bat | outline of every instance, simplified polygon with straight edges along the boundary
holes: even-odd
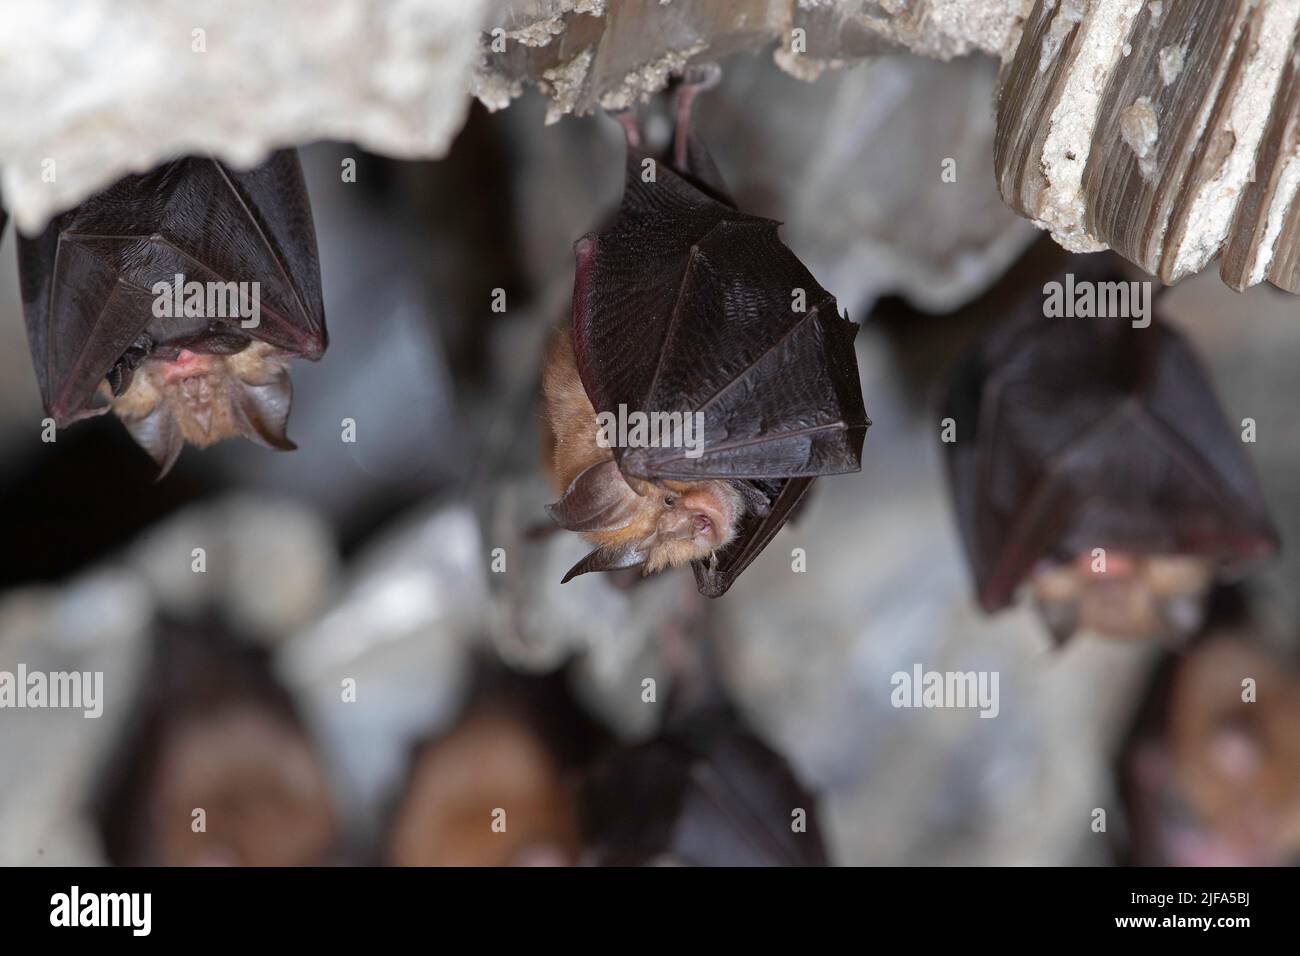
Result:
[[[575,864],[578,853],[574,777],[608,745],[608,733],[588,716],[572,695],[572,675],[567,668],[541,676],[513,671],[492,656],[479,654],[472,661],[465,702],[453,726],[414,746],[405,783],[394,802],[384,841],[383,860],[398,866],[530,866]]]
[[[1141,328],[1124,318],[1045,317],[1041,300],[1031,297],[1019,312],[974,345],[961,362],[949,388],[943,415],[955,422],[955,440],[945,444],[950,491],[981,607],[991,613],[1009,605],[1021,583],[1031,579],[1037,603],[1053,636],[1062,642],[1079,628],[1117,636],[1186,636],[1199,626],[1206,591],[1217,571],[1274,554],[1279,541],[1250,462],[1224,415],[1207,374],[1183,336],[1158,319]],[[1077,258],[1074,271],[1104,281],[1118,279]]]
[[[212,158],[186,157],[141,174],[129,176],[54,220],[36,238],[18,237],[19,272],[29,344],[46,412],[61,426],[111,409],[166,475],[187,441],[201,448],[240,434],[268,448],[294,449],[286,434],[292,391],[288,368],[291,357],[319,360],[327,345],[317,252],[310,206],[297,153],[288,149],[253,170],[239,172]]]
[[[1157,679],[1156,706],[1125,756],[1121,770],[1132,822],[1134,861],[1143,865],[1286,865],[1300,861],[1300,678],[1261,647],[1237,636],[1219,635],[1196,646]],[[1254,679],[1256,699],[1243,700],[1243,679]]]
[[[782,758],[743,728],[729,707],[710,707],[646,743],[615,752],[593,771],[579,796],[584,859],[597,865],[677,864],[699,866],[825,866],[828,860],[816,818],[815,799],[800,783]]]
[[[857,327],[777,236],[778,223],[738,211],[706,149],[690,130],[691,103],[707,81],[687,84],[679,97],[674,141],[664,162],[643,152],[635,120],[621,116],[627,135],[626,183],[621,206],[607,229],[577,241],[572,323],[552,338],[543,375],[551,483],[561,498],[547,510],[558,526],[583,534],[596,547],[564,576],[637,567],[645,574],[692,563],[700,592],[714,598],[724,593],[781,528],[817,476],[860,471],[861,447],[870,422],[865,413],[853,344]]]
[[[418,749],[388,838],[387,863],[400,866],[453,866],[572,865],[577,856],[575,815],[571,790],[556,759],[520,708],[497,702],[466,714],[450,732]]]
[[[268,653],[218,626],[165,623],[155,632],[152,661],[124,731],[92,802],[109,859],[116,865],[213,865],[286,866],[320,864],[328,861],[337,842],[337,821],[326,775],[286,689],[274,678]],[[204,809],[203,828],[196,828],[195,808]]]

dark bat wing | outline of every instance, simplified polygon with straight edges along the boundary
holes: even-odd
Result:
[[[130,176],[53,220],[39,237],[19,239],[19,270],[30,346],[46,409],[60,422],[76,419],[91,404],[99,384],[127,350],[147,329],[155,339],[167,340],[169,320],[154,317],[155,283],[171,285],[178,274],[186,281],[259,283],[260,319],[256,328],[239,329],[239,316],[212,320],[304,358],[318,359],[327,345],[314,226],[297,153],[283,150],[252,171],[235,171],[213,159],[192,157],[170,162],[146,174]]]
[[[1040,559],[1112,547],[1139,552],[1202,554],[1224,562],[1268,555],[1277,548],[1277,537],[1251,464],[1235,431],[1228,425],[1207,375],[1181,335],[1157,320],[1147,329],[1133,329],[1127,320],[1045,318],[1037,314],[1016,318],[977,346],[960,367],[951,389],[945,414],[956,419],[956,442],[947,446],[951,489],[982,606],[991,612],[1009,604],[1017,586]]]
[[[816,819],[815,798],[803,788],[782,758],[730,718],[694,718],[684,726],[650,742],[620,752],[600,765],[581,795],[583,840],[600,865],[636,865],[670,860],[695,866],[819,866],[828,863]],[[796,809],[806,813],[806,831],[796,833],[791,825]]]
[[[644,182],[645,156],[630,148],[623,204],[608,230],[578,241],[573,328],[575,355],[582,382],[597,412],[702,415],[704,443],[700,454],[684,447],[614,448],[616,460],[625,476],[652,480],[720,478],[768,483],[857,471],[867,426],[853,344],[858,327],[840,316],[836,303],[778,237],[776,222],[742,213],[727,203],[711,161],[699,146],[685,177],[663,162],[654,165],[654,181]],[[711,586],[720,594],[778,529],[789,512],[783,508],[762,525],[753,524],[732,549],[734,573]],[[757,550],[747,540],[753,530],[760,531]],[[707,193],[693,179],[715,180]]]
[[[792,478],[773,483],[769,491],[759,490],[772,501],[767,515],[749,514],[744,518],[733,542],[718,554],[714,562],[694,562],[692,566],[699,591],[707,597],[718,597],[725,593],[748,566],[766,547],[790,517],[816,479],[810,478]]]
[[[685,161],[684,167],[676,170],[687,180],[705,195],[733,209],[737,207],[710,152],[702,140],[693,135],[689,135],[686,140]]]

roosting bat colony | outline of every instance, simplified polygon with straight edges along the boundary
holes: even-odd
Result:
[[[638,568],[642,575],[691,564],[701,594],[720,597],[780,531],[818,477],[858,471],[868,426],[853,343],[858,328],[778,237],[776,222],[739,211],[692,122],[693,101],[718,75],[698,68],[679,86],[676,125],[665,156],[647,153],[635,114],[617,114],[626,134],[626,177],[621,206],[603,229],[578,239],[571,317],[550,339],[542,374],[544,471],[559,499],[546,510],[557,526],[584,535],[594,549],[564,576]],[[1200,625],[1205,596],[1217,577],[1275,552],[1279,542],[1251,468],[1191,347],[1161,322],[1059,321],[1035,294],[971,350],[952,380],[945,411],[951,495],[982,609],[1006,608],[1026,584],[1050,633],[1061,642],[1079,629],[1119,636],[1186,636]],[[240,172],[214,159],[185,158],[121,181],[54,219],[39,236],[18,239],[19,272],[30,348],[46,412],[58,427],[112,410],[165,476],[187,442],[202,448],[233,435],[289,451],[290,359],[320,360],[328,345],[311,208],[297,155],[283,150],[252,171]],[[1074,279],[1097,271],[1079,256],[1066,277],[1065,306],[1074,310]]]
[[[674,121],[661,151],[636,111],[618,112],[627,155],[620,206],[575,243],[571,311],[534,358],[541,469],[553,502],[533,515],[545,534],[577,533],[591,550],[549,587],[598,571],[620,592],[648,586],[638,578],[691,571],[700,595],[721,599],[809,500],[816,479],[861,471],[868,428],[854,323],[778,235],[778,222],[742,211],[695,127],[695,100],[718,80],[716,69],[693,67],[675,88]],[[1045,639],[1061,645],[1081,633],[1181,646],[1205,629],[1216,590],[1277,553],[1282,542],[1242,439],[1187,337],[1163,319],[1149,289],[1101,258],[1077,253],[1046,288],[1019,289],[1016,304],[980,331],[946,377],[935,419],[953,512],[979,610],[988,615],[1031,601]],[[53,219],[38,236],[17,236],[18,272],[31,357],[50,429],[111,411],[166,477],[188,443],[202,449],[231,436],[290,452],[291,360],[321,361],[328,346],[315,227],[299,156],[286,149],[246,172],[211,157],[186,157],[122,180]],[[815,820],[788,822],[814,801],[782,757],[751,733],[737,711],[715,699],[662,723],[657,736],[591,764],[583,790],[566,785],[565,732],[540,727],[538,715],[565,706],[549,695],[538,706],[498,691],[474,700],[449,732],[416,748],[379,853],[388,863],[655,862],[822,864],[828,858]],[[140,728],[103,800],[110,856],[117,862],[313,862],[339,837],[324,769],[269,665],[209,636],[176,634],[160,645],[154,695],[138,704]],[[1295,708],[1274,698],[1243,722],[1231,690],[1212,683],[1213,667],[1267,669],[1249,650],[1226,641],[1189,656],[1162,678],[1171,689],[1144,715],[1122,767],[1135,821],[1155,820],[1134,843],[1136,859],[1221,862],[1215,834],[1229,832],[1246,857],[1270,862],[1300,850]],[[188,840],[186,807],[235,790],[255,810],[220,818],[207,850]],[[483,791],[519,797],[509,840],[478,826]],[[1163,831],[1185,806],[1208,825]],[[1213,712],[1189,702],[1199,688],[1212,686]],[[924,701],[920,663],[911,707]]]

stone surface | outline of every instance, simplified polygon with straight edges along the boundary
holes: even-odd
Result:
[[[1297,183],[1294,80],[1300,0],[1194,0],[1170,5],[1142,0],[1037,0],[1016,53],[1000,82],[996,171],[1003,198],[1069,249],[1088,252],[1111,248],[1169,285],[1200,271],[1224,249],[1223,280],[1239,290],[1267,279],[1292,292],[1297,286]]]
[[[871,0],[734,0],[723,5],[712,0],[599,0],[504,0],[489,17],[483,40],[483,60],[474,77],[475,94],[491,109],[504,108],[531,83],[549,99],[548,123],[568,114],[584,115],[598,108],[625,109],[645,100],[694,63],[716,61],[731,54],[771,49],[780,67],[803,80],[815,80],[828,68],[841,67],[883,52],[908,51],[944,60],[978,51],[1009,56],[1031,0],[918,0],[912,3]]]
[[[243,168],[257,164],[272,148],[328,138],[354,141],[376,151],[404,157],[440,157],[463,122],[468,104],[466,86],[488,0],[305,0],[277,5],[254,0],[201,0],[181,5],[142,0],[77,0],[58,4],[0,0],[0,99],[4,104],[4,122],[0,124],[0,191],[19,226],[33,233],[51,216],[128,173],[143,171],[174,154],[210,152]]]

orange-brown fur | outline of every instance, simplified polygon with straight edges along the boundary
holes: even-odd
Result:
[[[1176,674],[1170,706],[1170,742],[1178,780],[1197,814],[1214,830],[1241,846],[1256,846],[1262,851],[1276,854],[1278,863],[1300,852],[1300,680],[1259,649],[1234,639],[1219,639],[1202,646],[1182,662]],[[1242,679],[1250,676],[1257,681],[1259,700],[1247,703],[1242,700]]]
[[[169,728],[164,738],[148,807],[150,829],[145,861],[164,866],[196,865],[290,866],[323,864],[336,835],[337,824],[325,775],[304,735],[276,715],[255,706],[232,705],[202,718],[187,717]],[[194,807],[207,808],[207,829],[196,833],[192,828]]]
[[[664,480],[625,486],[632,505],[633,519],[622,528],[584,535],[601,548],[617,549],[631,544],[648,552],[642,571],[649,573],[707,558],[734,538],[736,525],[743,512],[743,498],[728,482],[716,480],[692,482]],[[599,445],[596,412],[584,389],[577,369],[570,333],[562,327],[553,338],[548,351],[543,380],[549,442],[543,443],[549,454],[548,473],[556,494],[563,494],[576,477],[591,466],[613,458],[613,450]]]
[[[571,790],[545,744],[520,716],[503,708],[491,707],[468,716],[446,736],[422,749],[417,758],[389,840],[388,863],[400,866],[505,866],[543,862],[569,866],[577,859],[577,828]],[[491,825],[495,808],[507,809],[506,828],[498,833]]]

